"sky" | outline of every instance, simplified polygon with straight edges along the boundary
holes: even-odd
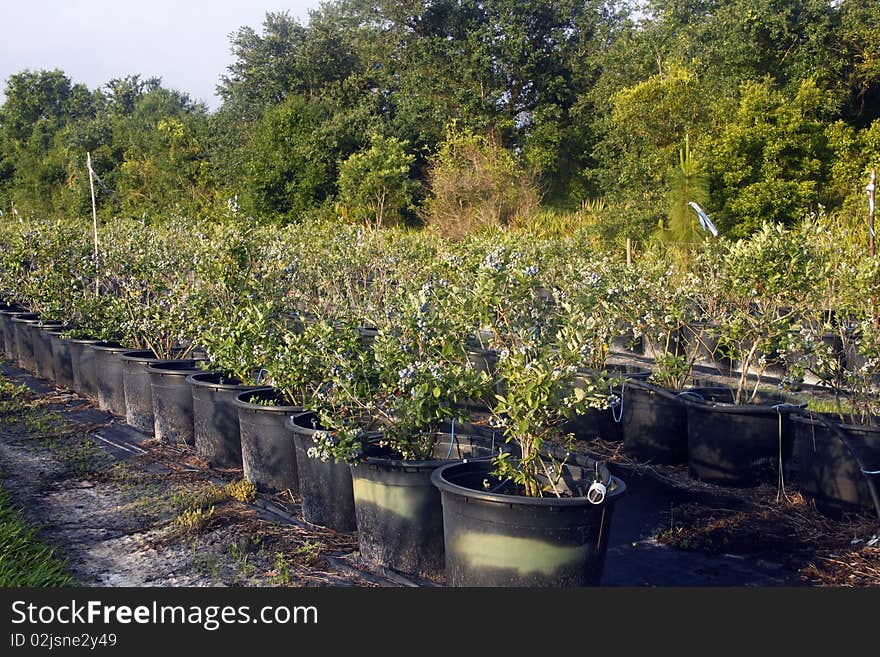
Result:
[[[10,75],[26,69],[60,69],[75,83],[84,83],[91,89],[99,88],[111,79],[139,73],[141,78],[162,77],[163,86],[188,93],[195,100],[204,100],[212,110],[220,104],[214,89],[232,60],[229,35],[246,24],[260,32],[266,12],[286,11],[305,24],[310,9],[317,9],[321,0],[118,0],[0,0],[0,104],[5,99],[2,92]]]

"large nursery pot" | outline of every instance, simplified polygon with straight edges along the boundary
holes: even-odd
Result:
[[[459,432],[438,434],[432,459],[415,461],[402,459],[387,448],[372,446],[367,448],[362,462],[351,466],[360,553],[368,561],[409,574],[426,577],[442,576],[445,566],[443,531],[443,512],[439,490],[431,482],[433,471],[447,463],[478,458],[489,459],[495,452],[491,438]]]
[[[243,464],[238,413],[234,402],[237,395],[242,392],[256,390],[260,386],[246,385],[230,374],[219,372],[202,372],[186,377],[192,388],[194,441],[197,453],[212,466],[230,468],[241,468]]]
[[[569,587],[598,585],[602,576],[613,510],[626,488],[623,482],[610,474],[605,466],[584,467],[571,464],[563,466],[564,489],[571,496],[534,498],[521,495],[504,493],[504,483],[500,484],[491,476],[492,462],[484,459],[443,465],[432,473],[432,482],[440,489],[442,498],[447,584],[453,586],[523,587]],[[595,505],[587,496],[598,469],[606,494],[595,499]],[[495,487],[486,490],[484,481]]]
[[[55,380],[54,363],[50,331],[62,328],[61,322],[53,321],[41,321],[31,327],[35,368],[35,372],[38,376],[47,380]]]
[[[0,310],[0,329],[2,329],[3,347],[3,353],[7,359],[13,361],[17,360],[17,350],[15,344],[15,338],[14,327],[12,320],[16,317],[27,313],[27,311],[12,305],[5,305]]]
[[[630,457],[643,462],[671,465],[687,463],[688,453],[687,413],[681,397],[686,396],[713,401],[732,402],[733,398],[731,391],[726,387],[710,388],[694,388],[677,392],[640,380],[633,379],[625,382],[621,396],[622,431],[624,452]]]
[[[39,315],[35,313],[28,313],[15,316],[12,320],[15,348],[15,356],[19,366],[23,369],[33,373],[35,370],[35,365],[33,347],[33,337],[32,328],[34,324],[39,322]]]
[[[153,435],[163,443],[194,446],[193,396],[192,386],[187,379],[191,375],[204,371],[199,368],[196,360],[178,360],[176,361],[163,361],[147,364],[146,369],[149,376],[154,419]]]
[[[299,479],[299,487],[302,498],[302,517],[311,524],[325,527],[341,532],[354,532],[357,528],[351,470],[347,463],[324,462],[308,455],[308,450],[316,446],[313,440],[314,434],[321,429],[314,413],[308,412],[290,417],[288,422],[293,434]]]
[[[73,368],[69,341],[63,337],[65,329],[59,327],[54,329],[50,329],[45,332],[49,338],[52,355],[52,370],[54,375],[54,379],[57,385],[70,389],[74,389]]]
[[[6,353],[6,326],[7,322],[11,321],[10,313],[22,311],[22,310],[18,305],[4,301],[0,301],[0,356]]]
[[[239,420],[244,477],[261,491],[274,492],[289,490],[295,495],[299,496],[299,478],[293,434],[288,422],[289,417],[303,412],[302,407],[288,405],[283,396],[271,387],[238,393],[234,401]]]
[[[722,486],[745,487],[775,480],[779,475],[780,462],[784,469],[792,454],[791,427],[784,417],[797,407],[787,403],[783,396],[759,394],[752,403],[738,404],[705,400],[687,395],[680,397],[686,407],[688,427],[688,465],[690,477]]]
[[[880,501],[876,497],[880,483],[880,426],[864,426],[843,424],[835,416],[817,413],[810,415],[791,414],[790,420],[799,463],[799,488],[803,494],[814,501],[818,510],[828,515],[836,517],[846,512],[865,512],[873,509],[880,515]]]
[[[131,347],[124,347],[114,342],[102,342],[89,345],[94,355],[98,404],[101,409],[109,412],[114,415],[124,417],[126,413],[125,396],[121,355],[126,352],[131,350]]]
[[[83,337],[67,339],[71,362],[71,367],[74,385],[73,386],[74,391],[81,395],[94,399],[97,397],[97,377],[94,354],[90,346],[101,341],[94,338]]]
[[[134,350],[123,352],[119,357],[122,370],[126,423],[146,434],[153,434],[155,424],[152,393],[149,374],[146,368],[148,364],[158,363],[173,362],[173,360],[158,358],[152,350]]]
[[[618,442],[623,439],[620,410],[620,405],[609,405],[604,408],[591,408],[573,417],[562,427],[566,433],[572,433],[577,440],[586,441],[598,438],[609,441]],[[605,370],[606,374],[621,381],[624,389],[627,381],[647,379],[652,374],[649,370],[635,366],[627,365],[608,365]],[[585,368],[580,368],[575,376],[575,387],[582,387],[589,380],[599,375],[598,371]],[[613,384],[608,390],[610,398],[617,395],[618,390]]]

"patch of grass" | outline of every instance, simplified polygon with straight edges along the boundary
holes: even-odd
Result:
[[[256,536],[254,537],[246,536],[240,542],[234,539],[229,548],[229,554],[240,566],[241,576],[246,577],[253,572],[254,567],[250,557],[259,552],[262,546],[262,536]]]
[[[21,435],[40,447],[51,451],[78,474],[93,472],[111,461],[108,455],[86,434],[65,420],[60,414],[50,411],[43,407],[26,386],[14,382],[0,376],[0,426],[16,435]]]
[[[206,509],[200,508],[183,510],[175,519],[175,524],[184,531],[188,533],[194,533],[199,531],[208,525],[213,518],[215,512],[214,505]]]
[[[111,462],[111,458],[92,440],[87,435],[80,434],[71,436],[64,440],[59,441],[52,450],[78,474],[86,474],[94,471]]]
[[[854,409],[848,400],[842,398],[838,400],[832,399],[827,399],[811,398],[807,400],[808,404],[807,409],[813,412],[843,415],[848,415],[853,413]]]
[[[215,579],[218,575],[221,567],[221,563],[218,557],[207,550],[201,551],[198,543],[194,540],[191,545],[193,557],[193,566],[202,573],[210,574]]]
[[[180,512],[209,508],[226,501],[230,498],[224,487],[217,484],[210,483],[202,487],[192,490],[175,491],[170,497],[169,500],[173,507]]]
[[[15,413],[23,409],[25,405],[29,400],[31,396],[30,390],[23,384],[16,383],[4,377],[0,377],[0,415]]]
[[[74,585],[75,581],[66,570],[66,561],[55,554],[55,549],[47,545],[38,538],[35,528],[27,524],[13,504],[8,492],[0,488],[0,587],[61,587]]]
[[[225,488],[226,493],[232,498],[242,502],[248,503],[253,501],[256,497],[256,486],[245,479],[241,479],[227,484]]]
[[[290,583],[290,569],[291,563],[283,552],[277,552],[273,567],[274,575],[273,580],[276,585],[285,585]]]
[[[297,550],[297,555],[305,565],[312,565],[318,561],[325,546],[321,541],[312,541],[306,540]]]

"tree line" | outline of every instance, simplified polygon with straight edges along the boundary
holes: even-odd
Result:
[[[702,206],[722,233],[736,237],[751,234],[766,220],[791,225],[812,214],[833,215],[855,227],[864,220],[866,172],[880,165],[880,4],[849,0],[654,0],[642,2],[596,0],[339,0],[323,4],[304,24],[283,13],[268,13],[261,28],[242,27],[230,37],[234,60],[217,85],[222,103],[216,112],[156,79],[133,74],[92,90],[57,70],[23,71],[9,77],[0,117],[0,211],[39,215],[89,215],[90,199],[84,153],[91,152],[101,218],[131,215],[152,223],[182,214],[286,223],[318,212],[378,225],[434,223],[449,232],[466,232],[487,224],[578,222],[602,240],[662,238],[685,242],[700,237],[696,215],[685,208],[691,200]]]

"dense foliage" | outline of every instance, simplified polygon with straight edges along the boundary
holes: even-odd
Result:
[[[519,450],[520,459],[499,458],[498,473],[520,484],[529,495],[553,494],[545,485],[554,467],[540,446],[564,440],[566,422],[590,408],[607,408],[613,375],[605,366],[615,340],[624,334],[640,337],[655,361],[654,382],[676,389],[689,385],[697,340],[713,339],[742,375],[732,391],[738,403],[751,402],[768,367],[782,367],[786,382],[797,383],[808,373],[836,392],[840,413],[855,423],[875,423],[880,412],[878,339],[878,262],[836,238],[842,229],[823,215],[790,229],[766,223],[751,238],[700,243],[686,257],[661,245],[639,252],[629,267],[623,257],[594,251],[585,228],[564,237],[539,237],[528,229],[504,229],[453,240],[431,232],[306,220],[295,226],[238,226],[191,219],[149,227],[137,220],[121,220],[100,229],[97,258],[88,222],[45,220],[7,222],[0,227],[0,296],[76,326],[78,330],[168,354],[198,346],[207,354],[207,367],[231,373],[243,381],[273,385],[290,404],[316,410],[324,430],[316,438],[315,457],[355,461],[377,440],[407,459],[428,459],[442,423],[483,413]]]
[[[222,106],[215,112],[154,80],[132,75],[91,91],[58,71],[23,71],[9,78],[0,117],[0,211],[30,216],[87,216],[90,204],[84,153],[92,152],[101,218],[138,217],[151,224],[181,215],[294,222],[315,214],[336,214],[357,223],[431,223],[450,236],[490,226],[530,223],[539,228],[589,226],[594,239],[690,241],[701,231],[687,201],[699,202],[725,236],[748,236],[768,221],[791,225],[823,209],[853,229],[863,222],[866,171],[880,162],[880,5],[856,0],[683,0],[609,1],[415,0],[410,2],[339,0],[323,4],[303,25],[284,14],[268,14],[260,30],[244,26],[230,37],[235,60],[219,81]],[[851,232],[851,239],[864,241],[864,230]]]

